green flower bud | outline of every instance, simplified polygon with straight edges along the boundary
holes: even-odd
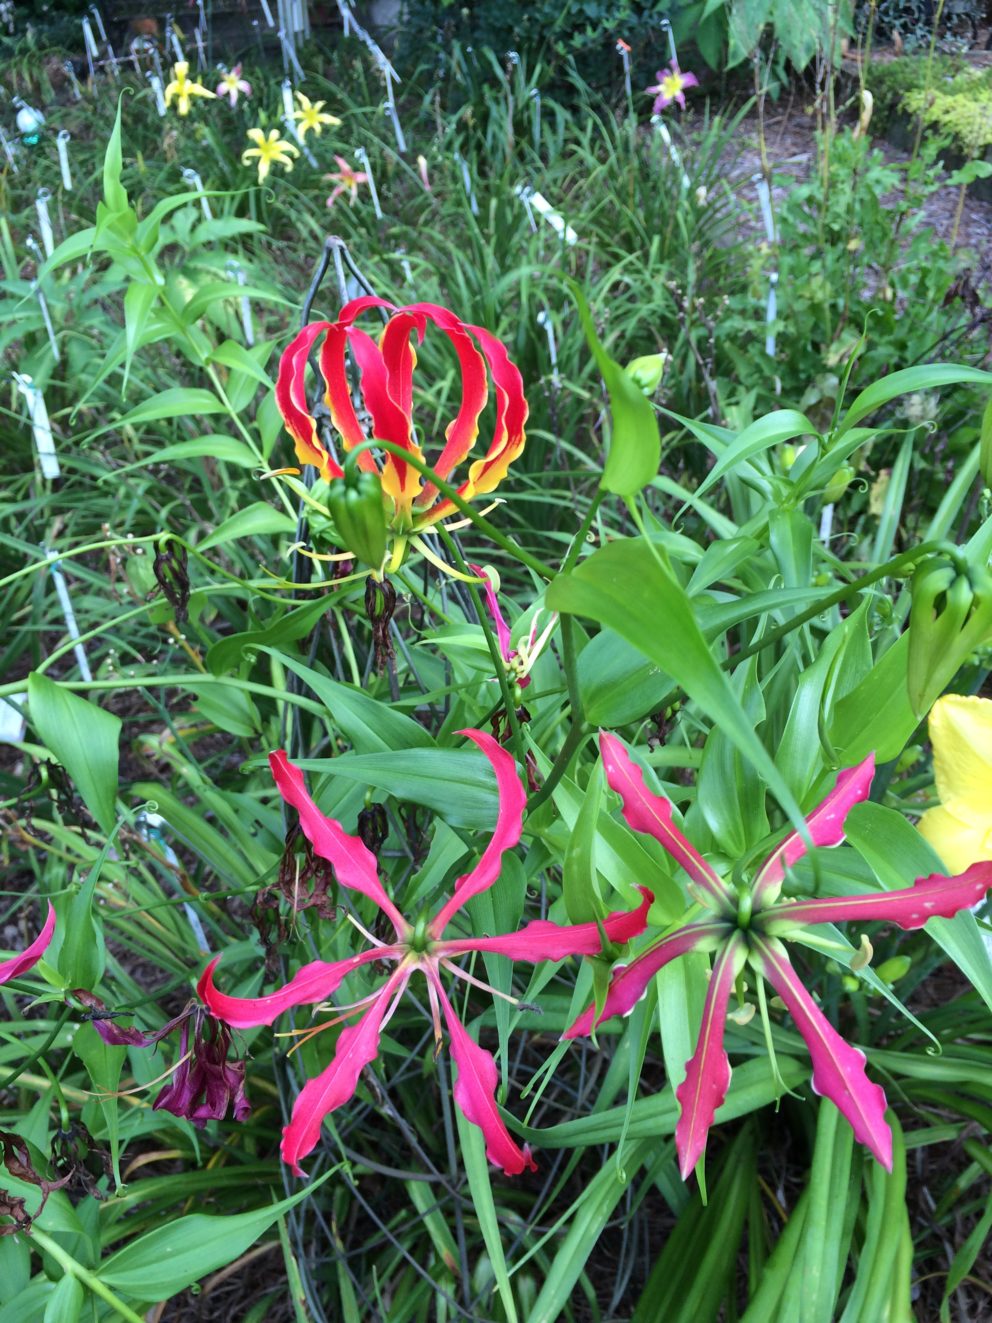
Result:
[[[631,379],[646,396],[652,395],[657,389],[661,382],[669,356],[666,351],[653,354],[637,357],[628,364],[624,370]]]
[[[387,527],[381,481],[377,474],[369,472],[356,473],[352,470],[330,484],[327,500],[327,506],[334,521],[340,544],[359,560],[374,570],[379,570],[385,557],[387,546]]]
[[[875,969],[879,978],[888,985],[892,985],[903,978],[909,971],[912,965],[911,957],[904,955],[899,955],[886,960]]]

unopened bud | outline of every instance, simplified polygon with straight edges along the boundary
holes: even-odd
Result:
[[[646,396],[652,395],[657,389],[662,379],[669,356],[665,350],[654,354],[641,356],[631,361],[625,368],[626,373]]]

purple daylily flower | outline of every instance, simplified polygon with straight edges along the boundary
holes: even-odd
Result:
[[[698,86],[698,79],[690,72],[682,72],[676,60],[672,59],[668,68],[657,71],[657,84],[646,88],[645,93],[656,97],[653,107],[653,113],[658,114],[674,102],[678,103],[682,109],[687,108],[684,93],[685,88]]]
[[[862,919],[889,922],[907,930],[921,927],[931,918],[948,917],[979,902],[992,885],[992,861],[978,862],[957,876],[931,875],[903,889],[833,899],[779,900],[786,870],[807,852],[807,842],[793,831],[761,866],[751,888],[739,890],[724,881],[674,825],[670,801],[647,790],[641,771],[616,737],[602,732],[600,743],[608,784],[622,796],[624,817],[632,828],[653,835],[693,879],[692,892],[711,913],[660,938],[626,966],[615,971],[600,1015],[591,1005],[564,1034],[565,1039],[588,1034],[607,1017],[631,1012],[660,968],[692,950],[715,953],[697,1045],[676,1095],[681,1111],[675,1134],[682,1176],[686,1179],[702,1156],[716,1109],[724,1102],[732,1073],[723,1043],[724,1025],[734,984],[746,964],[769,983],[790,1012],[813,1058],[813,1091],[831,1099],[878,1161],[891,1171],[892,1141],[883,1089],[867,1079],[864,1053],[847,1043],[829,1023],[792,965],[784,942],[798,937],[810,925]],[[805,819],[813,846],[835,846],[844,839],[844,822],[852,806],[868,797],[874,770],[874,756],[839,774],[835,787]]]

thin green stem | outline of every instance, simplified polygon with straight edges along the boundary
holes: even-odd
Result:
[[[70,1255],[59,1243],[33,1224],[31,1230],[31,1241],[38,1249],[47,1253],[68,1273],[74,1277],[93,1293],[105,1301],[118,1315],[129,1323],[144,1323],[143,1319],[127,1305],[97,1277]]]
[[[112,547],[125,546],[131,547],[157,541],[161,536],[161,532],[136,538],[132,537],[120,537],[87,544],[70,550],[60,551],[56,557],[45,556],[0,579],[0,588],[5,586],[31,574],[49,567],[53,560],[62,561],[84,555],[94,551]]]
[[[532,813],[550,797],[567,770],[572,758],[588,735],[588,731],[582,723],[576,723],[571,728],[542,786],[527,802],[527,814]]]
[[[561,566],[560,573],[568,573],[575,565],[605,493],[600,487],[596,492],[587,510],[582,522],[571,543]]]

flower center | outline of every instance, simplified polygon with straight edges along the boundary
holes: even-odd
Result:
[[[741,884],[738,888],[738,913],[737,920],[739,929],[746,931],[750,926],[753,914],[753,894],[750,887]]]
[[[423,956],[431,950],[433,944],[428,930],[430,916],[422,913],[417,919],[412,932],[406,942],[407,950],[417,956]]]

